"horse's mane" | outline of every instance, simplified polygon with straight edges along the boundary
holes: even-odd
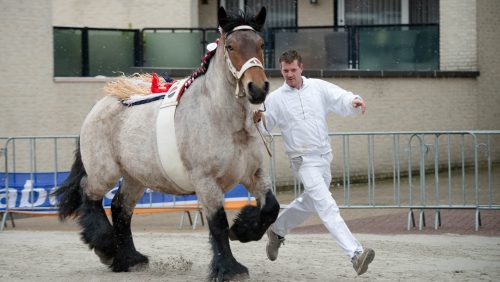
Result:
[[[219,23],[223,31],[227,33],[231,32],[235,27],[243,25],[247,25],[252,27],[256,31],[260,32],[263,26],[255,21],[255,16],[251,13],[246,13],[240,10],[227,11],[227,17],[224,21]]]

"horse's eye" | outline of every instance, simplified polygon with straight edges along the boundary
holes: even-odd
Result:
[[[265,45],[263,43],[261,46],[262,51],[263,50],[265,49]]]
[[[229,51],[233,51],[234,49],[232,46],[228,45],[227,44],[226,49]]]

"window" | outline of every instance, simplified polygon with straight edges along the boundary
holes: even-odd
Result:
[[[401,0],[345,0],[339,2],[344,2],[344,7],[343,22],[341,17],[339,17],[340,23],[344,22],[345,25],[368,25],[391,24],[398,24],[402,23]]]
[[[422,24],[435,23],[435,24],[439,23],[439,0],[410,0],[409,19],[411,24]]]
[[[405,24],[423,24],[438,23],[439,17],[439,0],[337,0],[337,25],[360,25]]]
[[[352,68],[367,70],[434,70],[439,69],[439,0],[337,0],[337,25],[348,27],[351,47],[351,52],[349,60]]]
[[[280,55],[276,54],[275,39],[275,31],[273,28],[297,27],[297,0],[221,0],[220,4],[228,10],[238,9],[255,14],[264,6],[267,13],[263,36],[265,41],[266,46],[264,54],[264,63],[266,67],[274,67],[275,57]]]
[[[99,75],[112,76],[118,76],[121,72],[128,73],[130,68],[139,63],[139,30],[89,28],[53,27],[54,49],[54,76],[66,77],[77,76],[95,76]]]
[[[238,9],[255,14],[265,5],[267,13],[265,28],[276,27],[295,27],[297,24],[297,0],[289,1],[291,0],[225,0],[221,0],[221,6],[225,7],[228,10],[238,10]]]

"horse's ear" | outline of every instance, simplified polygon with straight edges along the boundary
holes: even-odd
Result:
[[[221,6],[218,11],[218,22],[220,27],[223,28],[227,23],[227,14],[224,8],[224,7]]]
[[[258,25],[262,27],[264,25],[266,18],[266,9],[267,8],[263,7],[261,9],[255,17],[255,21]]]

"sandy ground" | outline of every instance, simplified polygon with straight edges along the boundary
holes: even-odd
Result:
[[[385,235],[355,234],[364,245],[376,249],[376,257],[366,274],[357,277],[350,263],[328,234],[289,234],[277,261],[272,262],[267,259],[265,253],[266,238],[258,242],[245,243],[232,242],[232,250],[237,260],[249,268],[251,281],[500,281],[500,237],[468,236],[452,234],[436,235]],[[76,231],[35,231],[10,229],[0,233],[0,281],[201,281],[206,280],[211,255],[207,232],[186,230],[175,232],[135,232],[134,236],[137,249],[150,257],[150,264],[148,268],[127,273],[114,273],[100,263],[98,259],[80,240]]]

